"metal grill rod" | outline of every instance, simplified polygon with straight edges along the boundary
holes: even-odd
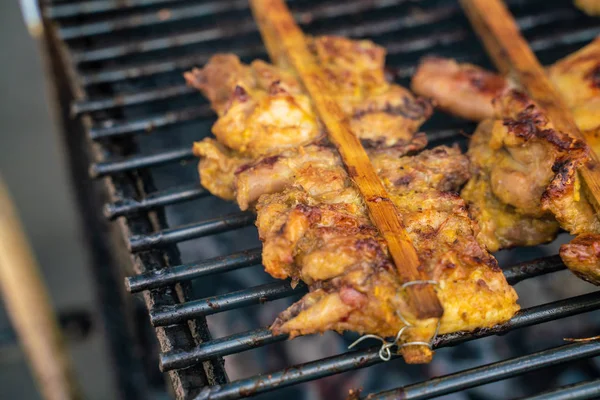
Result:
[[[211,194],[198,184],[189,185],[171,188],[163,191],[153,193],[140,200],[131,198],[125,198],[105,205],[103,211],[105,217],[111,221],[121,216],[133,214],[139,212],[193,200],[208,196]]]
[[[203,261],[175,266],[159,272],[150,272],[126,278],[125,282],[127,290],[132,293],[136,293],[145,290],[171,285],[178,282],[194,279],[207,275],[216,274],[260,264],[262,257],[262,248],[252,249],[232,254]]]
[[[188,56],[166,61],[154,61],[135,66],[127,66],[104,70],[99,72],[85,73],[80,76],[82,83],[87,86],[94,84],[115,82],[128,79],[132,79],[150,75],[188,69],[205,63],[209,57],[208,55],[201,55],[199,56]],[[538,51],[562,45],[571,45],[589,41],[596,37],[600,31],[600,27],[593,27],[589,28],[580,28],[566,33],[562,32],[529,41],[530,45],[534,51]],[[231,49],[239,56],[243,58],[262,58],[266,56],[262,45],[252,49],[245,48]],[[447,45],[454,42],[443,43]],[[467,34],[467,30],[462,30]],[[390,51],[388,54],[393,55]]]
[[[47,18],[56,19],[71,17],[86,14],[92,14],[119,10],[122,9],[139,7],[164,4],[166,5],[183,1],[181,0],[128,0],[124,1],[120,0],[96,0],[94,1],[83,1],[72,4],[59,4],[53,5],[51,4],[45,7],[45,15]]]
[[[123,123],[114,123],[110,120],[103,121],[104,127],[93,127],[88,130],[89,135],[93,140],[97,140],[109,137],[114,137],[136,132],[148,132],[163,127],[179,123],[201,119],[214,118],[214,113],[208,104],[202,104],[200,105],[191,107],[181,110],[168,112],[162,115],[130,121]]]
[[[131,170],[158,166],[169,163],[195,158],[191,147],[187,148],[172,150],[149,155],[128,157],[120,160],[115,160],[96,163],[91,164],[89,172],[90,177],[94,178],[98,178]]]
[[[454,345],[478,338],[504,333],[511,330],[529,326],[594,310],[600,308],[600,292],[592,293],[525,309],[520,311],[508,322],[488,329],[484,329],[473,332],[460,332],[443,335],[436,339],[436,347],[442,347]],[[287,339],[287,335],[274,336],[268,328],[241,333],[218,339],[217,343],[213,347],[213,342],[204,343],[188,351],[176,350],[161,354],[160,358],[162,369],[167,370],[189,367],[195,363],[211,357],[228,355],[248,350],[271,343]],[[346,353],[335,357],[345,358],[354,353]]]
[[[588,343],[573,343],[523,356],[485,365],[411,385],[387,391],[369,395],[368,400],[392,400],[396,399],[413,400],[423,400],[494,382],[510,378],[522,373],[534,371],[563,363],[600,355],[600,342],[596,341]]]
[[[371,348],[349,352],[315,361],[297,365],[293,367],[263,375],[259,375],[218,386],[205,388],[197,400],[211,399],[215,400],[230,399],[253,395],[337,374],[358,368],[362,368],[377,364],[381,362],[378,352],[378,345]],[[600,307],[600,292],[576,297],[572,299],[551,303],[521,311],[508,323],[489,330],[484,330],[468,334],[443,335],[436,342],[435,348],[445,347],[471,340],[528,326],[589,311]],[[173,362],[183,353],[169,352],[161,356],[161,365],[163,370],[182,367],[199,362],[199,358],[191,359],[184,363]],[[273,338],[255,331],[257,341],[272,343]],[[244,348],[234,341],[232,345],[238,353]],[[223,355],[232,354],[221,348],[218,354]],[[250,340],[248,349],[257,346]],[[206,347],[208,344],[202,344],[196,348]],[[227,347],[221,340],[220,347]],[[547,312],[555,307],[555,311]]]
[[[92,178],[98,178],[136,169],[147,168],[194,158],[193,150],[189,147],[167,151],[149,155],[134,156],[117,160],[107,161],[92,164],[89,173]],[[443,140],[454,138],[458,140],[462,138],[459,134],[459,130],[445,130],[433,131],[427,135],[429,142],[432,143]]]
[[[229,255],[172,267],[158,273],[150,272],[126,278],[126,286],[130,292],[135,293],[145,290],[168,286],[176,282],[194,279],[211,274],[221,273],[261,263],[262,248],[255,248]],[[502,271],[510,284],[514,285],[526,279],[565,269],[566,268],[557,254],[556,256],[544,257],[521,263]]]
[[[195,317],[208,315],[239,307],[266,302],[298,294],[303,294],[307,292],[307,286],[299,284],[294,290],[288,281],[279,281],[272,283],[254,287],[222,295],[171,306],[157,308],[150,311],[150,318],[153,326],[163,326],[185,321]],[[509,282],[513,285],[525,279],[564,269],[564,265],[558,256],[553,256],[519,264],[505,271]]]
[[[125,95],[119,95],[114,97],[94,99],[93,100],[75,101],[71,107],[71,114],[74,116],[84,113],[88,113],[117,107],[121,107],[146,103],[153,101],[178,97],[196,92],[197,90],[184,84],[160,88],[145,91],[141,91]]]
[[[221,24],[195,31],[168,36],[130,42],[112,46],[72,53],[73,60],[78,63],[93,62],[110,60],[141,53],[162,50],[191,45],[196,45],[207,42],[246,35],[257,32],[257,28],[252,17],[227,25]],[[400,18],[396,17],[380,19],[355,25],[351,19],[345,23],[337,24],[333,30],[331,26],[324,28],[328,34],[355,37],[373,37],[384,34],[417,27],[441,21],[460,12],[460,7],[456,6],[445,6],[428,9],[426,14],[419,18],[409,15]],[[359,8],[352,2],[341,15],[349,15],[379,9],[373,4],[358,0]],[[555,10],[550,13],[553,20],[573,19],[578,14],[570,10],[563,10],[559,13]],[[311,14],[313,20],[325,19],[330,17],[316,12]],[[260,40],[257,36],[251,46],[257,47],[261,44]],[[544,15],[538,20],[543,23],[548,23],[548,17]],[[320,35],[319,31],[314,30],[313,35]],[[237,54],[237,50],[230,51]],[[399,0],[403,3],[407,0]]]
[[[165,326],[188,320],[194,317],[214,314],[234,309],[257,304],[262,304],[266,302],[288,297],[295,294],[303,294],[308,291],[305,284],[300,283],[293,289],[288,281],[279,281],[233,292],[200,300],[190,301],[183,304],[156,308],[150,311],[150,320],[153,326]]]
[[[128,94],[120,95],[110,98],[91,99],[75,102],[72,107],[72,111],[73,115],[78,115],[84,113],[98,111],[118,107],[141,104],[154,101],[168,99],[188,94],[196,91],[184,84],[172,86]],[[409,78],[414,72],[414,65],[396,67],[386,67],[386,72],[393,76],[396,80]],[[459,61],[475,63],[483,61],[483,57],[468,53],[461,56],[453,57]],[[545,40],[539,39],[534,44],[538,52],[550,49],[554,39]],[[109,137],[112,131],[102,131],[103,128],[95,128],[97,137]],[[579,39],[584,42],[590,34],[586,31],[582,33],[584,37]],[[155,73],[166,72],[170,71],[168,68],[163,71],[158,71]],[[119,122],[113,121],[111,125],[119,125]],[[121,133],[127,133],[131,132],[126,129]],[[141,130],[147,129],[145,125]],[[566,46],[573,43],[567,42]]]
[[[557,389],[534,396],[523,398],[520,400],[577,400],[596,399],[600,398],[600,379],[583,382],[577,384],[564,386]]]
[[[58,30],[58,34],[61,39],[66,40],[104,34],[112,33],[116,31],[137,28],[147,26],[154,26],[163,23],[171,23],[187,19],[208,16],[212,17],[230,11],[244,10],[248,8],[248,2],[245,0],[238,0],[236,1],[224,1],[173,8],[163,8],[149,12],[136,13],[122,18],[112,18],[108,20],[99,22],[86,23],[74,26],[60,27]]]
[[[203,221],[195,224],[191,224],[175,228],[167,229],[152,234],[144,235],[137,235],[129,237],[128,246],[133,253],[160,247],[192,239],[224,232],[251,225],[254,223],[255,215],[249,212],[239,212]]]

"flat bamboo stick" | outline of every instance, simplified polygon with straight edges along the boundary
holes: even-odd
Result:
[[[44,285],[36,262],[3,182],[0,176],[0,287],[7,311],[36,378],[41,393],[46,400],[71,400],[80,398],[80,393],[54,311],[51,306],[49,296]]]
[[[386,241],[401,281],[405,282],[429,279],[419,268],[420,263],[415,249],[404,228],[401,217],[376,173],[360,141],[351,131],[346,118],[336,102],[329,95],[325,77],[307,46],[305,37],[282,0],[251,0],[251,7],[269,53],[275,48],[274,61],[278,63],[282,56],[296,70],[309,94],[320,117],[327,128],[330,139],[337,148],[350,176],[361,193],[369,211],[371,219]],[[443,313],[443,309],[432,286],[425,284],[407,287],[410,308],[418,319],[439,318]]]
[[[555,89],[545,73],[543,68],[521,34],[515,20],[506,7],[502,0],[460,0],[462,6],[472,25],[483,42],[488,53],[499,70],[518,83],[538,105],[545,109],[548,117],[556,129],[583,141],[588,142],[576,125],[569,109]],[[589,151],[589,160],[583,164],[579,171],[583,179],[586,191],[595,208],[596,212],[600,212],[600,164],[597,156],[594,151]]]

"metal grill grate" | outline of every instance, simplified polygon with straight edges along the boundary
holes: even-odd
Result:
[[[210,297],[193,299],[190,280],[247,268],[261,263],[259,247],[183,264],[176,243],[237,230],[252,224],[255,218],[249,213],[233,212],[217,217],[204,205],[203,221],[186,220],[182,226],[168,227],[166,215],[170,209],[207,200],[209,194],[198,185],[192,162],[191,141],[208,135],[213,116],[204,99],[182,83],[181,71],[203,64],[215,51],[237,53],[244,61],[266,56],[245,0],[220,1],[150,0],[92,0],[84,1],[48,1],[42,6],[49,38],[63,62],[74,99],[71,112],[80,118],[91,142],[96,160],[90,167],[91,177],[104,178],[112,201],[103,208],[106,218],[119,219],[136,274],[125,281],[129,292],[142,292],[161,346],[161,369],[168,370],[178,398],[231,399],[253,395],[380,363],[376,348],[366,348],[229,383],[222,357],[285,340],[285,335],[275,336],[265,327],[214,339],[208,330],[205,316],[304,293],[304,284],[292,289],[288,282],[277,281]],[[369,37],[388,49],[389,74],[405,87],[419,57],[431,52],[485,65],[488,61],[454,0],[294,1],[289,2],[304,30],[312,34],[337,34],[355,37]],[[575,10],[569,0],[508,0],[526,37],[542,62],[549,63],[582,46],[600,33],[599,23]],[[404,398],[421,400],[508,378],[521,373],[600,354],[599,342],[569,344],[373,395],[373,399]],[[600,309],[600,291],[525,309],[507,323],[491,329],[439,336],[435,343],[436,349]],[[473,125],[437,114],[424,128],[432,145],[453,142],[466,143],[459,130],[472,131]],[[510,284],[565,268],[557,255],[522,263],[504,270]],[[559,389],[535,398],[587,398],[600,394],[599,380]],[[166,184],[160,184],[161,167],[171,172]]]

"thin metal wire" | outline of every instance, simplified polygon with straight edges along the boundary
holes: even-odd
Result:
[[[430,349],[432,349],[434,341],[438,335],[440,324],[440,319],[438,319],[434,333],[429,342],[421,341],[415,341],[398,344],[401,340],[402,335],[407,328],[415,327],[396,309],[396,314],[405,325],[399,329],[393,341],[388,341],[383,337],[373,334],[367,334],[362,336],[347,347],[351,349],[366,339],[374,339],[382,341],[382,345],[379,351],[379,356],[382,361],[390,361],[392,354],[390,348],[396,345],[398,349],[405,347],[412,346],[426,346]],[[399,290],[403,290],[410,286],[421,284],[430,284],[439,287],[439,283],[434,280],[415,280],[404,283]]]

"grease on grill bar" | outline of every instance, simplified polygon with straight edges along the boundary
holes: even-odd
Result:
[[[218,257],[193,257],[202,261],[182,263],[173,243],[238,228],[251,224],[252,218],[240,214],[228,215],[226,220],[215,218],[205,192],[195,181],[178,182],[176,186],[153,190],[154,167],[169,164],[169,168],[194,156],[187,142],[176,142],[180,132],[189,129],[184,123],[212,118],[207,111],[183,102],[192,90],[184,86],[179,74],[184,70],[204,64],[214,52],[234,51],[244,59],[267,56],[252,27],[248,24],[242,32],[218,31],[214,27],[230,25],[234,17],[239,24],[249,20],[246,1],[120,0],[95,0],[44,5],[43,12],[58,37],[69,38],[65,46],[66,62],[75,61],[73,83],[84,96],[76,98],[71,110],[74,115],[89,114],[93,123],[83,118],[84,127],[103,149],[103,157],[89,168],[94,177],[105,177],[114,196],[104,210],[108,218],[121,218],[133,250],[137,275],[126,279],[131,292],[153,289],[145,293],[146,304],[152,314],[172,318],[171,310],[188,310],[177,321],[265,301],[264,295],[285,296],[296,293],[284,281],[273,284],[254,283],[216,297],[190,296],[188,291],[171,288],[186,288],[186,282],[196,278],[214,277],[219,280],[230,274],[251,272],[243,269],[260,263],[261,251],[255,248]],[[321,4],[308,0],[289,2],[309,33],[337,33],[361,37],[377,35],[372,39],[388,48],[390,77],[399,80],[410,78],[421,55],[431,52],[478,64],[485,60],[485,56],[455,2],[442,0],[407,1],[403,0],[327,2]],[[229,382],[220,358],[286,340],[286,335],[274,336],[268,329],[251,326],[240,332],[212,340],[203,316],[189,324],[181,323],[156,328],[162,350],[161,367],[168,370],[179,398],[223,399],[249,396],[380,363],[376,348],[349,352],[279,370],[272,373]],[[544,62],[550,63],[580,47],[600,33],[597,21],[577,13],[568,1],[551,3],[540,0],[525,2],[509,1],[532,48]],[[436,347],[452,346],[471,340],[600,309],[600,293],[592,293],[525,309],[503,326],[470,334],[452,334],[437,338]],[[557,255],[508,267],[504,272],[510,284],[565,268]],[[169,228],[162,219],[147,218],[148,210],[162,216],[165,206],[185,202],[198,204],[208,219],[191,225],[184,225],[199,218],[178,221],[182,228]],[[594,343],[578,344],[547,350],[545,359],[539,359],[540,354],[530,354],[519,358],[540,369],[555,360],[563,361],[595,355]],[[459,382],[452,375],[440,378],[454,391],[507,377],[491,370],[487,373],[463,372]],[[445,122],[427,130],[429,141],[458,139],[459,130],[472,131],[469,125],[451,126]],[[580,398],[598,391],[599,382],[594,381],[558,390],[540,398],[566,393]],[[169,144],[156,153],[132,145],[154,137]],[[403,387],[412,394],[420,387],[430,398],[439,390],[429,381]],[[190,29],[179,27],[195,19],[199,22]],[[163,108],[163,104],[172,100],[178,108]],[[510,373],[521,373],[515,362]],[[220,310],[212,309],[209,303],[223,306]],[[185,42],[175,43],[174,38],[183,38]],[[133,135],[149,131],[151,135]],[[207,132],[195,132],[198,138]]]

